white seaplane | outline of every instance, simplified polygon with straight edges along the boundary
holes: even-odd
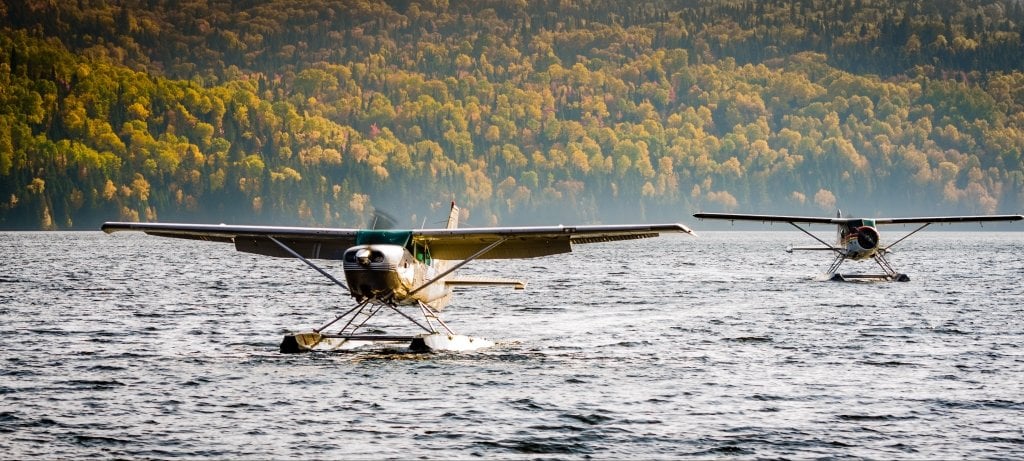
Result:
[[[522,290],[526,285],[520,280],[487,278],[456,278],[454,272],[473,260],[527,258],[571,252],[573,244],[619,241],[655,237],[664,232],[695,234],[683,224],[550,226],[516,227],[458,228],[459,209],[453,201],[446,227],[442,229],[390,230],[156,223],[106,222],[100,228],[105,232],[140,231],[157,236],[233,243],[238,251],[270,256],[297,258],[348,292],[356,300],[354,306],[315,330],[285,336],[280,346],[281,352],[292,353],[316,350],[343,350],[380,344],[420,351],[464,351],[493,346],[492,341],[457,334],[441,320],[439,313],[450,301],[455,286],[509,286]],[[368,321],[384,311],[394,311],[424,331],[418,334],[396,335],[368,333]],[[341,260],[347,284],[341,282],[310,259]]]
[[[911,279],[907,274],[897,272],[885,257],[892,247],[931,224],[945,223],[1016,221],[1024,219],[1023,215],[995,215],[883,218],[870,219],[843,217],[840,210],[835,218],[773,215],[718,213],[697,213],[692,216],[701,219],[716,219],[734,221],[782,222],[790,224],[822,244],[824,246],[802,247],[790,247],[785,251],[814,250],[834,252],[835,256],[825,275],[829,280],[840,281],[855,279],[870,279],[907,282]],[[922,224],[918,228],[889,244],[882,247],[880,233],[876,226],[890,224]],[[859,260],[873,259],[882,270],[882,274],[842,274],[837,271],[845,260]],[[832,224],[837,226],[837,244],[831,245],[797,224]]]

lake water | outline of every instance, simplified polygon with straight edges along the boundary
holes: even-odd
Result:
[[[231,245],[157,238],[135,233],[0,233],[0,451],[4,457],[281,458],[627,458],[677,457],[782,458],[844,457],[881,459],[1024,458],[1024,232],[923,232],[900,244],[890,261],[913,279],[907,283],[840,283],[814,280],[831,262],[826,252],[784,253],[786,245],[814,243],[795,232],[706,232],[699,238],[672,236],[632,242],[580,245],[573,254],[509,262],[481,261],[469,265],[463,273],[525,278],[526,291],[484,288],[461,290],[443,317],[458,332],[496,340],[498,346],[474,353],[426,354],[365,352],[282,355],[277,350],[283,334],[318,326],[352,304],[338,288],[300,262],[237,253]],[[873,263],[847,263],[844,268],[871,272]]]

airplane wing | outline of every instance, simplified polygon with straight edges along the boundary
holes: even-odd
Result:
[[[697,213],[692,216],[701,219],[714,219],[736,221],[778,222],[793,223],[834,224],[842,224],[848,222],[847,218],[810,217],[802,216],[770,215],[746,214],[720,213]]]
[[[860,221],[861,218],[846,217],[842,218],[811,217],[799,216],[715,213],[697,213],[692,216],[702,219],[715,219],[735,221],[779,222],[794,223],[831,224],[844,224],[851,221]],[[978,222],[1014,221],[1024,219],[1023,215],[978,215],[974,216],[949,216],[927,217],[891,218],[876,218],[872,220],[877,224],[908,224]]]
[[[238,251],[278,257],[291,257],[291,255],[268,238],[273,237],[285,244],[306,258],[323,259],[341,259],[344,250],[356,244],[358,229],[261,226],[158,223],[106,222],[100,228],[107,233],[122,231],[140,231],[156,236],[230,243],[234,243]]]
[[[571,252],[572,244],[580,244],[617,241],[655,237],[664,232],[696,234],[683,224],[674,224],[552,226],[438,229],[425,229],[412,231],[414,240],[428,244],[433,257],[438,259],[455,260],[467,259],[494,242],[504,239],[501,243],[484,254],[476,257],[483,259],[510,259],[536,257]]]
[[[950,216],[928,217],[890,218],[878,218],[874,219],[876,224],[914,224],[937,223],[983,222],[1016,221],[1024,219],[1024,215],[977,215],[975,216]]]
[[[483,259],[502,259],[535,257],[570,252],[572,244],[618,241],[654,237],[663,232],[680,232],[693,234],[692,229],[680,224],[508,227],[371,231],[356,229],[191,224],[107,222],[100,227],[106,233],[121,231],[140,231],[156,236],[233,243],[238,251],[278,257],[290,257],[290,254],[271,241],[270,237],[277,239],[304,257],[316,259],[341,259],[346,249],[359,243],[371,233],[379,244],[381,238],[395,240],[389,243],[404,244],[409,237],[416,243],[429,245],[432,258],[446,260],[459,260],[469,258],[481,250],[499,240],[504,240],[491,250],[477,257]]]

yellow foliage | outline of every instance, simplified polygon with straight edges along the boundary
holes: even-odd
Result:
[[[654,197],[656,194],[654,185],[649,181],[644,183],[641,189],[642,196],[647,197]]]
[[[734,156],[718,165],[718,173],[727,177],[739,178],[743,176],[743,169],[738,159]]]
[[[44,204],[41,215],[40,222],[40,228],[44,230],[54,230],[55,228],[53,221],[52,215],[48,205]]]
[[[129,208],[125,206],[123,206],[120,211],[120,220],[130,222],[139,222],[139,215],[138,211]]]
[[[590,165],[586,153],[581,150],[577,148],[571,151],[571,164],[574,169],[586,175],[590,172]]]
[[[130,117],[135,120],[144,121],[148,119],[150,115],[150,111],[144,106],[137,102],[128,107],[127,111]]]
[[[712,203],[726,210],[735,210],[738,206],[738,202],[734,196],[727,191],[709,191],[707,194],[707,200]]]
[[[819,189],[814,196],[814,203],[825,211],[835,211],[837,202],[835,195],[831,191],[824,189]]]
[[[283,182],[285,181],[298,182],[302,180],[302,175],[295,170],[289,167],[282,167],[277,171],[273,171],[270,173],[271,181],[274,182]]]
[[[365,194],[355,193],[351,196],[348,206],[351,211],[356,214],[361,214],[366,211],[366,207],[369,202],[369,196]]]
[[[27,187],[28,191],[33,194],[38,195],[42,195],[45,189],[45,181],[40,178],[34,178],[31,182]]]

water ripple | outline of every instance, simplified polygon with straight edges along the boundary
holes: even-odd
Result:
[[[1017,256],[1024,240],[1020,233],[924,234],[909,241],[893,262],[913,273],[909,283],[835,283],[815,281],[814,271],[827,262],[808,254],[785,254],[783,248],[805,236],[790,232],[716,233],[698,240],[673,238],[581,246],[575,253],[534,260],[471,263],[466,275],[523,276],[530,281],[527,291],[464,290],[444,316],[458,330],[497,340],[495,348],[468,354],[428,354],[381,351],[280,355],[276,345],[284,333],[317,326],[349,302],[300,263],[237,253],[230,245],[98,233],[9,233],[0,238],[0,348],[0,451],[7,457],[97,458],[279,458],[294,457],[375,459],[452,457],[511,458],[867,458],[871,459],[1008,458],[1022,447],[1020,382],[1024,382],[1024,295],[1018,286],[1024,265]],[[635,255],[686,255],[650,262]]]

